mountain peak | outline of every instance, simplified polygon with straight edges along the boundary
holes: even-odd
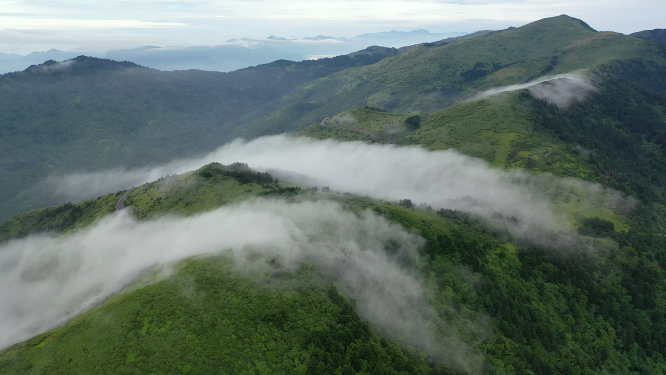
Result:
[[[584,30],[590,32],[598,32],[591,27],[585,22],[579,19],[563,14],[562,15],[553,17],[546,18],[533,22],[520,28],[531,27],[561,27],[577,29]]]
[[[91,72],[119,70],[129,68],[140,68],[149,69],[130,62],[119,62],[107,59],[103,59],[82,55],[72,59],[62,61],[48,60],[41,64],[32,65],[22,72],[16,74],[23,74],[27,73],[32,75],[55,74],[62,74],[67,72],[75,74],[83,74]]]
[[[544,43],[555,45],[563,43],[567,44],[571,42],[589,37],[598,32],[583,21],[566,15],[559,16],[546,18],[516,28],[512,28],[492,33],[487,36],[498,34],[534,41],[540,40]]]

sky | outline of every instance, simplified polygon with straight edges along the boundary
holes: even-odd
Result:
[[[424,29],[434,32],[464,32],[520,26],[542,18],[565,14],[582,19],[598,30],[627,33],[654,28],[665,28],[666,0],[499,0],[395,0],[389,1],[367,0],[284,0],[280,1],[258,0],[228,1],[193,0],[107,0],[103,1],[79,0],[0,0],[0,52],[22,54],[54,48],[71,51],[83,51],[131,48],[147,45],[170,46],[219,45],[229,39],[241,37],[257,38],[272,35],[287,37],[303,37],[321,35],[340,37],[353,37],[360,34],[393,30],[406,31]]]

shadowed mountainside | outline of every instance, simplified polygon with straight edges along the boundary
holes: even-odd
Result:
[[[638,37],[643,39],[655,41],[666,45],[666,29],[656,29],[652,30],[647,30],[634,33],[630,34],[630,35]]]

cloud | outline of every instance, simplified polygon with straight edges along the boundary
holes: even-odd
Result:
[[[20,13],[4,12],[0,12],[0,17],[25,17],[34,16],[34,14],[28,13]]]
[[[533,96],[547,101],[560,107],[564,108],[576,101],[583,100],[589,95],[597,91],[587,78],[579,73],[568,73],[542,77],[526,83],[494,88],[487,90],[476,95],[471,100],[479,99],[500,93],[528,89]]]
[[[565,3],[553,0],[533,1],[488,1],[484,0],[458,1],[405,0],[387,1],[315,1],[293,0],[277,2],[264,0],[256,1],[225,1],[221,2],[201,1],[174,2],[158,1],[126,1],[84,2],[79,0],[65,1],[6,1],[0,1],[5,16],[1,15],[3,28],[32,29],[44,30],[60,45],[70,45],[73,38],[75,45],[98,49],[131,48],[146,44],[169,45],[217,45],[220,41],[236,37],[264,37],[271,34],[289,36],[331,35],[349,37],[364,33],[390,30],[397,27],[409,30],[424,28],[434,31],[474,31],[519,26],[542,18],[555,16],[563,13],[584,20],[597,30],[612,30],[626,33],[663,27],[662,15],[666,10],[666,2],[654,0],[629,1],[625,0],[585,0]],[[15,45],[12,50],[25,50],[18,41],[4,40]],[[33,15],[18,17],[12,14],[29,14]],[[141,29],[142,35],[138,35],[137,29]],[[73,32],[85,29],[89,32]]]
[[[49,64],[48,63],[37,65],[32,66],[30,69],[31,72],[36,73],[49,73],[53,72],[66,70],[72,67],[76,63],[75,60],[67,60],[60,62],[53,62]]]
[[[624,197],[618,192],[572,178],[561,179],[548,174],[535,175],[519,170],[502,170],[490,167],[485,161],[460,154],[454,150],[438,151],[427,151],[419,147],[399,147],[359,142],[320,141],[304,138],[291,138],[285,135],[259,138],[249,142],[238,140],[224,146],[201,158],[182,160],[158,167],[129,170],[119,169],[94,173],[83,173],[50,177],[38,186],[40,190],[56,196],[62,201],[79,201],[149,182],[168,174],[185,172],[196,169],[209,162],[231,163],[243,162],[256,169],[278,169],[308,176],[313,184],[330,186],[333,191],[347,192],[395,201],[409,199],[416,203],[426,202],[436,208],[465,209],[491,221],[499,212],[505,217],[516,217],[521,224],[511,229],[518,235],[538,229],[570,230],[569,221],[553,207],[553,203],[563,190],[592,199],[601,208],[621,207],[632,204],[632,200]]]
[[[330,277],[342,293],[356,301],[359,314],[382,332],[423,350],[432,358],[465,372],[478,373],[486,360],[477,350],[463,342],[456,330],[441,320],[427,302],[425,292],[415,270],[403,265],[417,262],[417,251],[423,244],[423,239],[367,211],[358,216],[344,211],[336,204],[326,201],[291,203],[273,200],[257,200],[219,209],[196,216],[184,218],[166,217],[153,221],[135,222],[125,210],[111,215],[78,232],[53,237],[39,235],[8,242],[0,247],[0,342],[1,348],[57,326],[76,316],[129,283],[144,269],[155,265],[167,267],[187,257],[224,255],[231,258],[241,272],[276,272],[268,261],[274,259],[282,268],[293,269],[303,262],[311,264]],[[392,245],[391,255],[384,249]]]
[[[41,18],[21,18],[15,20],[11,18],[3,25],[5,29],[23,30],[42,29],[72,30],[73,29],[102,29],[151,28],[178,28],[186,26],[186,24],[177,22],[156,22],[120,19],[115,20],[111,19],[63,19]]]
[[[591,84],[582,79],[578,79],[574,77],[559,77],[554,79],[542,82],[542,83],[529,87],[529,90],[532,95],[540,99],[543,99],[559,107],[564,108],[575,102],[583,100],[589,95],[597,91],[595,87]]]

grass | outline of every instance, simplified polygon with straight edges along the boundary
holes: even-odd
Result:
[[[424,44],[401,49],[398,55],[386,58],[374,64],[347,69],[308,84],[247,116],[247,127],[238,130],[235,134],[246,138],[268,133],[297,132],[322,119],[355,108],[369,106],[400,113],[432,113],[460,102],[480,90],[525,82],[540,76],[594,69],[623,60],[638,59],[664,61],[658,44],[630,36],[608,32],[596,32],[579,20],[564,15],[541,20],[518,28],[483,33],[446,44]]]
[[[422,124],[417,130],[406,129],[403,121],[411,114],[391,113],[365,108],[347,111],[331,117],[328,122],[341,128],[323,127],[318,122],[298,134],[318,139],[330,138],[346,141],[387,142],[370,136],[352,128],[363,129],[394,137],[397,145],[419,145],[432,151],[452,149],[467,155],[483,159],[495,168],[510,169],[520,168],[533,173],[551,173],[557,176],[589,179],[593,172],[584,155],[567,144],[534,131],[529,115],[530,109],[522,102],[519,92],[509,92],[482,99],[467,101],[423,117]],[[577,189],[551,198],[558,214],[566,219],[558,229],[575,228],[580,225],[580,219],[586,217],[599,217],[614,223],[617,231],[629,230],[629,221],[619,213],[620,209],[607,204],[602,204],[585,195],[585,189]]]
[[[249,183],[243,184],[231,177],[223,176],[217,176],[208,179],[200,176],[196,170],[185,174],[168,176],[155,182],[143,185],[133,190],[129,195],[126,202],[126,206],[131,206],[136,216],[140,218],[148,218],[168,214],[187,216],[223,205],[265,193],[270,190],[256,183]]]
[[[331,117],[325,121],[328,126],[314,125],[302,131],[300,135],[318,139],[322,139],[331,138],[348,141],[355,140],[388,143],[387,138],[396,138],[408,133],[409,129],[405,124],[405,119],[409,117],[409,114],[384,112],[371,108],[360,108],[341,113]],[[374,137],[363,131],[368,131],[380,137]]]

